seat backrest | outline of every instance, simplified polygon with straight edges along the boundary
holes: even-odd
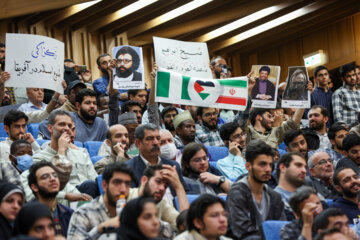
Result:
[[[50,142],[50,140],[38,139],[36,139],[36,140],[40,146],[40,147],[46,142]]]
[[[207,146],[206,146],[207,149],[210,156],[211,156],[210,160],[213,161],[217,161],[221,159],[226,157],[228,154],[228,148],[226,147]]]
[[[102,156],[95,156],[91,157],[91,160],[93,164],[94,164],[101,159],[105,157]]]
[[[102,194],[103,196],[104,192],[102,186],[102,179],[103,177],[101,173],[96,179],[101,196]]]
[[[271,220],[267,220],[262,223],[262,227],[264,238],[266,240],[280,240],[280,231],[283,226],[291,222],[287,221],[281,221]]]
[[[34,139],[37,139],[38,138],[39,126],[40,123],[31,123],[27,125],[27,128],[29,132],[33,135]]]
[[[80,148],[83,148],[84,146],[82,142],[78,141],[74,141],[74,145]]]
[[[0,123],[0,137],[6,137],[4,138],[8,137],[8,135],[5,130],[4,127],[4,123]]]
[[[84,147],[88,150],[90,157],[97,156],[98,154],[98,152],[102,143],[101,141],[88,141],[84,143]]]

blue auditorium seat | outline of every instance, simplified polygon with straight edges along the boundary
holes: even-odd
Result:
[[[98,183],[99,190],[101,195],[103,195],[104,192],[102,186],[102,177],[103,177],[101,173],[96,179],[97,185]]]
[[[38,139],[36,139],[36,140],[40,146],[40,147],[46,142],[50,142],[50,140]]]
[[[78,141],[74,141],[74,145],[80,148],[83,148],[84,146],[82,142]]]
[[[28,124],[27,127],[28,131],[33,135],[34,139],[37,139],[38,138],[39,126],[40,123],[30,123],[32,124]]]
[[[91,160],[93,164],[94,164],[101,159],[105,157],[103,156],[95,156],[91,157]]]
[[[287,221],[281,221],[271,220],[267,220],[262,223],[262,228],[265,240],[280,240],[280,231],[283,226],[291,222]]]
[[[84,143],[84,147],[88,150],[90,157],[97,156],[98,154],[98,152],[102,143],[101,141],[88,141]]]
[[[188,194],[186,195],[189,202],[189,204],[190,204],[201,195],[198,194]],[[175,201],[177,211],[178,209],[179,211],[179,205],[177,195],[174,199]],[[228,196],[221,195],[223,196],[219,196],[222,200],[226,202],[226,197]]]
[[[4,127],[4,123],[0,123],[0,137],[8,137],[8,135],[5,130]]]
[[[226,147],[207,146],[206,146],[207,149],[210,156],[210,161],[217,161],[221,159],[226,157],[228,154],[228,148]]]

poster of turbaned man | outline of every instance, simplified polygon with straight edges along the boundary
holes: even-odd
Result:
[[[6,51],[5,70],[10,73],[10,79],[4,83],[6,87],[21,87],[44,88],[50,89],[63,94],[62,82],[64,78],[64,43],[52,38],[46,37],[46,36],[26,34],[14,34],[6,33]]]
[[[282,108],[310,108],[310,93],[307,89],[309,79],[308,74],[306,67],[302,66],[294,66],[288,68],[288,77],[286,83],[286,87],[283,94],[282,101]]]
[[[280,74],[280,66],[264,65],[253,65],[251,70],[252,74],[252,77],[255,77],[255,84],[252,91],[251,95],[252,99],[252,107],[263,108],[276,108],[277,91],[276,90],[278,85]]]
[[[113,83],[113,89],[145,89],[144,72],[143,57],[142,52],[142,48],[138,47],[123,45],[125,46],[118,46],[113,49],[113,57],[116,61],[116,65],[113,71],[114,78]]]

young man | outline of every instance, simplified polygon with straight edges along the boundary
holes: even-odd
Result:
[[[274,190],[279,193],[282,197],[283,202],[285,205],[285,213],[288,220],[293,220],[294,216],[291,208],[289,204],[290,195],[298,188],[303,185],[305,180],[307,163],[304,157],[301,153],[296,152],[292,152],[283,155],[278,162],[277,166],[276,173],[278,177],[278,185]]]
[[[331,144],[329,139],[327,135],[327,123],[329,119],[329,114],[327,109],[326,108],[319,105],[313,105],[308,113],[308,116],[310,129],[314,131],[318,136],[320,140],[320,148],[323,149],[327,148],[331,148]]]
[[[242,239],[253,236],[260,236],[260,231],[261,223],[266,220],[284,220],[285,216],[283,212],[284,208],[284,204],[281,200],[281,195],[280,195],[265,184],[270,180],[273,167],[273,159],[274,153],[271,147],[260,139],[251,141],[247,146],[246,155],[246,167],[248,171],[248,176],[243,178],[232,185],[227,198],[227,210],[230,214],[229,220],[231,232],[235,239]]]
[[[121,107],[121,113],[132,112],[134,112],[136,115],[136,119],[137,117],[138,124],[141,124],[142,118],[142,109],[141,104],[137,101],[133,100],[129,100],[125,102],[124,102],[122,106]]]
[[[199,142],[196,135],[196,131],[195,122],[192,117],[189,111],[185,111],[182,113],[180,113],[174,117],[173,122],[176,133],[174,140],[176,147],[181,150],[189,143],[194,142]]]
[[[161,115],[162,121],[166,129],[170,131],[171,132],[174,137],[176,133],[173,121],[174,117],[178,114],[178,109],[177,111],[176,107],[171,106],[167,106],[162,110]]]
[[[308,149],[307,142],[304,135],[303,131],[299,129],[295,130],[290,130],[287,132],[286,133],[284,137],[284,141],[286,146],[286,151],[289,152],[298,152],[302,154],[305,159],[309,158],[308,157]]]
[[[134,100],[140,103],[141,106],[143,110],[145,109],[146,105],[147,97],[148,93],[146,89],[140,89],[136,90],[128,90],[129,100]],[[144,118],[148,116],[143,115],[143,119]]]
[[[230,238],[223,237],[227,231],[228,224],[227,213],[225,210],[225,205],[223,201],[218,197],[208,194],[201,194],[196,200],[192,202],[187,214],[187,224],[188,230],[177,236],[175,240],[202,239],[211,239],[226,240]]]
[[[318,197],[316,192],[313,188],[306,186],[302,186],[294,191],[289,200],[290,205],[293,210],[295,216],[297,216],[297,219],[292,221],[281,228],[280,233],[280,240],[288,240],[297,239],[301,236],[306,239],[311,239],[312,235],[312,227],[315,217],[323,211],[322,205]]]
[[[337,191],[343,195],[335,200],[330,205],[330,207],[341,208],[346,214],[351,224],[356,224],[360,222],[360,211],[358,206],[359,202],[358,196],[360,189],[360,181],[359,177],[356,173],[352,168],[345,167],[337,168],[334,174],[334,184]]]
[[[60,190],[60,182],[56,172],[56,170],[52,163],[46,161],[42,161],[34,164],[30,167],[29,171],[28,180],[28,184],[36,198],[37,201],[45,204],[50,210],[53,214],[54,218],[55,228],[56,235],[61,235],[65,237],[67,236],[67,232],[70,220],[73,210],[57,202],[56,197]]]
[[[232,179],[236,179],[247,172],[245,165],[246,160],[244,158],[242,151],[245,150],[246,144],[246,133],[243,132],[239,125],[235,122],[226,123],[220,127],[220,135],[224,143],[229,150],[228,156],[222,159],[218,160],[216,164],[216,168],[225,176]]]
[[[35,140],[31,133],[26,133],[26,126],[29,118],[25,113],[20,111],[15,110],[11,110],[4,116],[4,128],[7,133],[9,137],[7,137],[5,141],[0,142],[0,161],[8,161],[8,157],[10,152],[10,147],[13,142],[20,139],[24,139],[30,143],[34,152],[40,150],[40,146]]]
[[[210,146],[219,146],[217,147],[225,146],[221,138],[219,133],[218,118],[218,113],[215,108],[198,107],[197,111],[198,119],[200,123],[196,125],[196,135],[199,141],[200,142],[205,145]]]
[[[15,141],[11,144],[9,158],[11,164],[13,169],[16,169],[19,174],[20,174],[25,171],[31,166],[33,162],[33,157],[32,159],[33,153],[31,148],[31,144],[25,140],[21,139]]]
[[[113,163],[106,166],[103,174],[102,187],[104,191],[104,194],[94,199],[89,203],[85,204],[78,208],[76,210],[73,214],[70,221],[67,239],[69,240],[98,239],[105,229],[109,227],[115,228],[119,227],[119,216],[116,215],[116,203],[120,196],[123,195],[128,199],[131,182],[133,179],[133,174],[131,169],[127,165],[120,163]]]
[[[354,171],[360,174],[360,168],[359,170],[360,162],[360,137],[354,134],[349,134],[344,138],[342,146],[343,146],[343,151],[344,155],[346,156],[339,161],[338,162],[336,166],[336,171],[338,168],[345,167],[350,167],[354,169]]]
[[[344,122],[348,125],[352,124],[357,122],[357,113],[360,112],[360,91],[356,87],[356,80],[355,64],[352,63],[341,66],[339,70],[341,78],[343,82],[343,86],[336,90],[332,96],[332,100],[334,115],[334,121],[337,122],[339,121]]]

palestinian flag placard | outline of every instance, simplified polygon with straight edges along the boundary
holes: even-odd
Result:
[[[187,105],[192,105],[225,109],[238,110],[242,110],[246,109],[248,94],[247,76],[228,79],[204,79],[195,77],[185,76],[178,73],[169,71],[160,67],[157,72],[155,91],[155,101],[160,102]]]

